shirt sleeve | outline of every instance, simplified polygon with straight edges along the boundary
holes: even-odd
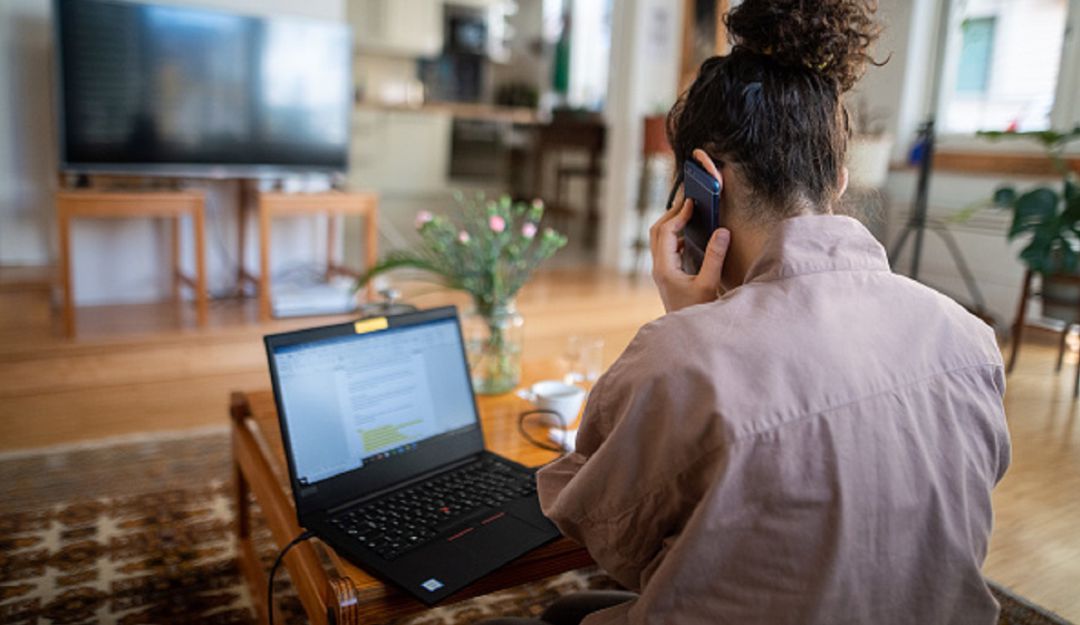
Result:
[[[700,434],[693,425],[696,421],[681,398],[686,373],[673,369],[670,356],[678,345],[650,346],[641,333],[596,386],[584,413],[575,451],[543,469],[537,478],[542,509],[565,535],[581,543],[610,576],[628,589],[640,590],[666,548],[666,539],[677,535],[704,487],[699,457],[685,450],[695,449],[691,440]],[[677,414],[680,427],[671,427]]]

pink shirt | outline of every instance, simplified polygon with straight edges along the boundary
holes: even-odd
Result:
[[[1010,448],[1002,401],[1005,384],[1000,354],[992,330],[946,297],[890,271],[883,248],[858,221],[840,216],[807,216],[784,220],[743,284],[714,302],[671,313],[645,326],[592,391],[573,453],[543,469],[538,476],[542,509],[567,535],[585,545],[595,560],[619,583],[642,594],[636,601],[589,616],[586,625],[605,623],[752,624],[995,624],[998,607],[980,574],[992,525],[991,490],[1008,467]]]

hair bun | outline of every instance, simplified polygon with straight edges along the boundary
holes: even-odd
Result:
[[[874,62],[867,52],[882,29],[874,17],[877,3],[873,0],[745,0],[726,16],[726,25],[735,46],[773,58],[777,63],[787,66],[801,66],[817,72],[834,81],[842,92],[851,88],[863,74],[867,62]]]

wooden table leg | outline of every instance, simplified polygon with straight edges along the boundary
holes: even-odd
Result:
[[[255,548],[251,533],[251,512],[250,499],[251,489],[240,462],[246,442],[240,434],[244,426],[244,420],[248,413],[248,406],[241,393],[233,393],[230,404],[232,449],[233,491],[236,514],[235,532],[238,562],[241,574],[247,583],[249,592],[256,612],[256,622],[265,624],[268,620],[266,591],[268,580],[261,561]]]
[[[68,338],[73,338],[75,334],[75,321],[70,258],[71,254],[70,245],[70,220],[62,201],[58,211],[59,251],[59,272],[61,280],[62,298],[62,312],[64,332]]]
[[[205,203],[201,201],[199,205],[194,212],[195,257],[196,269],[196,291],[197,321],[199,326],[206,326],[208,319],[208,303],[205,249]]]
[[[1067,346],[1067,339],[1071,329],[1072,325],[1067,322],[1059,337],[1059,342],[1057,358],[1055,368],[1055,373],[1059,373],[1062,369],[1064,356]]]
[[[259,314],[261,321],[269,321],[271,317],[271,307],[270,290],[271,286],[270,267],[271,218],[268,210],[261,202],[258,209],[259,215],[260,233],[260,273],[258,279]]]
[[[358,590],[352,580],[346,577],[337,577],[329,580],[328,594],[326,598],[327,612],[327,622],[331,625],[360,625],[360,617],[358,605],[359,599]]]
[[[325,278],[328,282],[334,275],[334,269],[337,265],[335,258],[337,231],[337,215],[334,213],[327,213],[327,234],[326,269]]]
[[[181,301],[181,285],[182,281],[181,254],[181,218],[177,216],[169,219],[171,227],[171,234],[170,232],[171,244],[172,298],[178,305]]]
[[[247,233],[246,222],[247,212],[250,196],[248,181],[241,179],[238,183],[237,210],[237,230],[238,234],[237,245],[238,256],[237,261],[237,290],[243,296],[246,278],[245,264],[246,258],[246,245]]]
[[[1080,399],[1080,360],[1078,360],[1076,367],[1073,392],[1073,398],[1074,402],[1078,399]],[[1058,369],[1060,372],[1060,366],[1063,359],[1064,351],[1066,343],[1066,338],[1071,328],[1071,324],[1067,322],[1066,323],[1061,340],[1061,347],[1058,358]]]
[[[241,395],[239,399],[234,395],[230,411],[233,416],[233,461],[246,484],[255,497],[278,548],[283,548],[304,530],[297,523],[295,512],[273,470],[246,422],[247,406]],[[311,542],[301,542],[289,551],[283,561],[288,570],[294,587],[313,625],[325,625],[329,610],[326,600],[330,593],[328,577]],[[250,537],[241,537],[238,533],[238,556],[240,566],[261,616],[265,617],[267,574],[263,569]]]
[[[1007,374],[1011,372],[1015,366],[1018,355],[1019,348],[1022,341],[1023,330],[1026,319],[1026,313],[1033,274],[1029,269],[1025,274],[1019,303],[1016,318],[1013,325],[1012,332],[1012,341],[1011,352],[1006,371]]]
[[[365,273],[377,264],[377,251],[378,233],[377,210],[374,205],[365,213],[365,263],[366,265],[364,269]],[[375,297],[375,286],[373,281],[368,281],[366,288],[366,297],[367,301],[374,301]]]

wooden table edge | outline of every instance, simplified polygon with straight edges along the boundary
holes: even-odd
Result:
[[[235,500],[237,518],[235,526],[240,569],[248,584],[260,623],[267,621],[267,575],[255,549],[251,533],[249,493],[253,493],[265,517],[276,547],[280,549],[304,531],[298,524],[292,503],[275,476],[267,445],[261,443],[252,423],[254,417],[247,392],[233,392],[230,399],[230,408]],[[389,584],[372,589],[361,590],[348,575],[330,575],[324,568],[312,543],[308,541],[295,546],[283,560],[308,615],[316,625],[359,625],[368,615],[363,613],[369,608],[373,619],[391,620],[428,609],[424,604]],[[565,538],[560,538],[521,557],[439,603],[444,606],[595,564],[585,548]],[[327,546],[322,545],[337,570],[359,570]]]

